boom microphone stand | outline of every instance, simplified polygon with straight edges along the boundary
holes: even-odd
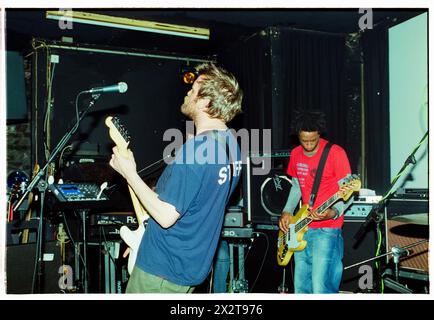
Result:
[[[354,237],[355,241],[352,248],[356,248],[358,246],[365,235],[371,223],[375,221],[378,225],[384,218],[384,207],[386,203],[389,199],[392,194],[392,191],[395,185],[399,178],[405,171],[410,164],[416,164],[415,154],[420,147],[427,138],[428,136],[428,129],[425,134],[420,141],[416,146],[413,151],[406,160],[398,173],[393,180],[389,189],[385,196],[381,198],[381,199],[378,203],[374,205],[364,222]]]
[[[380,224],[384,218],[384,208],[387,202],[393,193],[394,187],[396,183],[406,170],[410,164],[416,164],[415,154],[423,143],[427,139],[429,131],[427,130],[426,132],[418,144],[417,144],[412,152],[405,161],[398,173],[394,178],[391,183],[389,190],[386,194],[378,203],[374,205],[364,222],[357,232],[354,237],[355,241],[352,248],[356,248],[360,243],[363,238],[366,234],[371,223],[375,221],[377,230],[380,228]],[[369,259],[363,262],[374,260],[380,257],[386,256],[390,254],[394,254],[395,270],[395,278],[398,279],[398,264],[400,256],[405,251],[401,251],[401,248],[392,248],[393,250],[391,252]],[[418,242],[412,245],[417,245],[420,243]],[[353,267],[353,265],[346,268],[345,269]],[[406,247],[413,246],[411,245]]]
[[[60,152],[78,128],[81,121],[100,96],[100,94],[92,94],[92,97],[87,108],[77,115],[77,121],[73,127],[63,136],[51,153],[50,157],[44,166],[34,177],[17,203],[13,210],[17,211],[28,194],[37,186],[40,193],[40,209],[38,229],[36,261],[37,261],[38,279],[37,292],[41,293],[43,270],[43,245],[44,241],[43,234],[43,214],[46,191],[48,186],[46,174],[48,168],[51,163],[56,160]],[[35,278],[33,278],[32,294],[35,286],[34,284]],[[81,94],[86,93],[86,91],[83,91],[78,94],[77,100]]]

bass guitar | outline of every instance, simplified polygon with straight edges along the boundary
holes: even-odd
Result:
[[[126,226],[122,226],[120,230],[120,235],[129,248],[128,267],[128,271],[131,275],[137,257],[137,253],[145,230],[144,221],[148,219],[149,216],[141,204],[132,188],[128,186],[136,217],[139,225],[136,230],[131,230]],[[109,135],[118,148],[120,152],[123,156],[128,156],[128,146],[130,142],[130,136],[128,132],[117,117],[108,116],[104,122],[109,129]]]
[[[309,214],[309,205],[305,204],[298,210],[296,214],[290,218],[290,222],[288,226],[288,232],[285,233],[279,229],[278,240],[277,261],[279,266],[286,266],[289,262],[292,256],[295,251],[302,251],[306,247],[307,243],[303,238],[308,229],[308,225],[313,221]],[[350,174],[339,181],[339,191],[318,207],[317,212],[321,214],[338,200],[342,198],[345,202],[349,199],[353,192],[359,191],[361,187],[361,182],[359,176]]]

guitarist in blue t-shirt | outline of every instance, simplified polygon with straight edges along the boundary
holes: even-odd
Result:
[[[206,278],[210,271],[213,259],[220,236],[226,204],[230,194],[235,188],[240,176],[241,167],[240,152],[235,138],[226,125],[236,115],[241,112],[242,92],[236,79],[231,73],[211,63],[205,63],[196,67],[198,77],[182,103],[181,112],[195,122],[196,135],[188,140],[178,151],[173,162],[167,166],[158,181],[154,191],[138,176],[133,153],[129,150],[125,153],[120,151],[118,147],[114,147],[110,165],[123,176],[150,217],[147,227],[140,242],[134,267],[131,273],[126,292],[133,293],[167,292],[172,293],[189,293]]]

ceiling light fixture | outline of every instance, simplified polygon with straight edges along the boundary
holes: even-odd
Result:
[[[46,11],[46,18],[58,20],[60,21],[81,23],[94,25],[124,29],[149,32],[186,37],[209,40],[210,30],[206,28],[202,28],[164,23],[158,22],[134,19],[105,15],[69,10],[60,10],[58,11]]]

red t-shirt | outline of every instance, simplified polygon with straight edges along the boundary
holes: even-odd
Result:
[[[315,202],[313,208],[315,209],[325,202],[336,193],[339,189],[338,181],[351,173],[351,168],[345,150],[338,145],[334,144],[331,148],[326,162]],[[287,170],[287,174],[298,179],[302,195],[302,200],[303,204],[308,204],[318,164],[324,148],[328,141],[320,137],[319,148],[315,155],[309,157],[304,154],[302,146],[298,146],[292,150]],[[335,220],[331,219],[322,221],[313,221],[308,227],[315,228],[339,228],[343,226],[344,215]]]

